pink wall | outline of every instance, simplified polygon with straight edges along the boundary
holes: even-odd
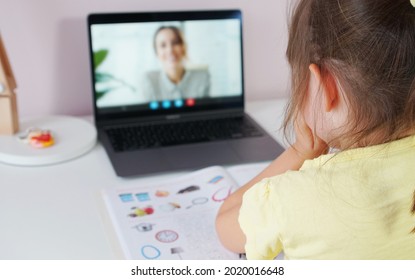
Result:
[[[288,90],[289,69],[285,60],[285,52],[287,37],[287,0],[213,0],[207,1],[195,0],[37,0],[0,0],[0,31],[8,53],[18,85],[18,97],[19,113],[21,117],[28,116],[56,114],[79,115],[92,114],[92,104],[87,42],[86,15],[93,12],[121,12],[125,11],[215,9],[238,8],[242,10],[244,17],[245,86],[248,100],[261,99],[287,95]]]

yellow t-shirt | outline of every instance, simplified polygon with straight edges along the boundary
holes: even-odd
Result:
[[[415,215],[411,214],[415,188],[415,135],[386,144],[349,150],[333,155],[325,155],[313,160],[306,161],[299,171],[289,171],[281,175],[263,180],[245,193],[240,211],[239,223],[247,239],[245,247],[248,259],[273,259],[283,250],[286,259],[415,259],[415,233],[410,233],[415,227]]]

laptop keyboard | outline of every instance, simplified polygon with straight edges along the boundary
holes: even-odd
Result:
[[[179,122],[164,124],[157,124],[135,125],[112,128],[105,129],[109,137],[114,150],[117,152],[129,151],[143,149],[204,142],[262,136],[264,134],[259,130],[247,119],[243,117],[232,117],[224,119],[215,119]]]

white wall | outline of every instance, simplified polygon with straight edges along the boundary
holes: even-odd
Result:
[[[92,113],[92,105],[90,73],[88,55],[86,20],[87,14],[95,12],[122,12],[129,11],[215,9],[238,8],[242,10],[244,18],[244,39],[245,85],[248,100],[271,98],[288,94],[289,69],[285,59],[285,53],[287,38],[287,0],[212,0],[208,1],[196,0],[30,0],[0,0],[0,30],[18,85],[18,99],[19,113],[21,117],[38,115],[55,114],[82,115]]]

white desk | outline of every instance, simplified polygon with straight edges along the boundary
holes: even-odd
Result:
[[[83,156],[67,162],[49,166],[37,167],[17,167],[0,163],[0,259],[113,259],[117,258],[102,218],[102,209],[100,191],[106,188],[118,188],[138,185],[149,181],[160,180],[160,177],[177,176],[183,173],[175,173],[129,179],[120,178],[116,176],[102,146],[98,143],[92,151]],[[281,143],[283,138],[279,127],[281,126],[286,99],[249,102],[246,111]]]

